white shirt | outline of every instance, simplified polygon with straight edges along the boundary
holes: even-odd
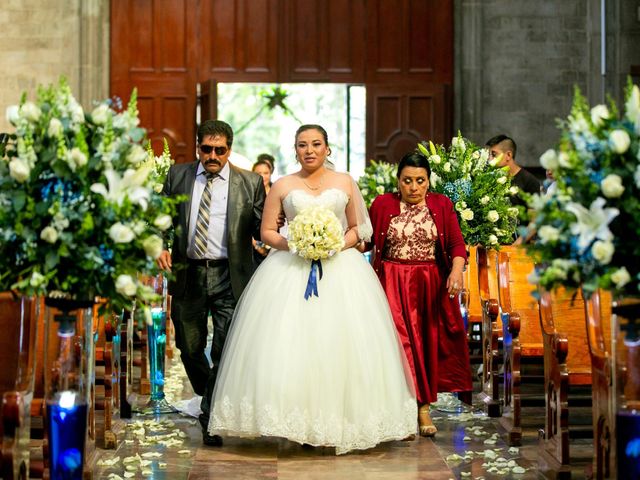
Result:
[[[204,258],[211,259],[228,259],[227,242],[227,209],[230,167],[227,162],[213,180],[208,233],[207,253]],[[206,171],[200,162],[197,169],[191,202],[189,222],[189,233],[187,253],[188,258],[198,258],[194,246],[195,229],[201,198],[207,183]]]

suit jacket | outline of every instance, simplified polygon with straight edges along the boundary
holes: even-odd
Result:
[[[441,260],[448,274],[452,266],[452,259],[457,256],[467,259],[466,249],[455,210],[450,199],[444,195],[430,192],[426,196],[426,202],[436,227],[438,235],[440,250],[443,254]],[[396,193],[388,193],[376,197],[370,208],[370,216],[374,232],[372,242],[376,248],[373,266],[376,272],[380,275],[380,269],[387,232],[392,218],[400,215],[400,195]]]
[[[265,197],[265,192],[261,177],[253,172],[246,171],[229,164],[230,169],[227,208],[227,245],[231,282],[234,295],[238,300],[256,267],[253,258],[252,238],[260,239],[260,227]],[[178,206],[176,215],[173,220],[174,232],[172,251],[172,262],[175,278],[169,282],[169,293],[177,299],[184,297],[186,282],[186,269],[191,199],[199,161],[190,163],[175,164],[170,169],[162,191],[166,195],[185,195],[189,198]]]

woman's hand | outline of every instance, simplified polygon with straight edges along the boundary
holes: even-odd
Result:
[[[461,257],[455,257],[453,260],[453,264],[452,269],[447,279],[446,287],[449,294],[450,298],[452,298],[458,294],[463,287],[463,271],[465,263],[465,259]]]

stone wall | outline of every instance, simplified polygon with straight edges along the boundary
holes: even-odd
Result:
[[[556,119],[568,115],[575,85],[579,87],[592,103],[603,102],[605,90],[620,102],[630,64],[638,64],[639,49],[632,47],[640,44],[640,24],[637,11],[638,0],[606,0],[606,76],[601,74],[601,0],[457,0],[455,5],[456,19],[456,70],[454,127],[475,143],[482,143],[495,134],[504,133],[514,138],[518,145],[518,163],[527,166],[539,166],[538,158],[543,151],[554,145],[558,138]]]
[[[93,99],[103,98],[108,95],[108,23],[109,0],[3,0],[0,16],[0,131],[12,130],[5,117],[6,106],[18,103],[22,92],[27,91],[30,98],[34,98],[37,85],[56,82],[61,75],[66,76],[76,97],[88,109]]]

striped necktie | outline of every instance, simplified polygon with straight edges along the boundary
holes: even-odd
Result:
[[[196,224],[194,241],[194,246],[196,257],[200,259],[206,257],[208,242],[208,229],[209,223],[213,181],[216,176],[217,175],[206,172],[205,175],[207,179],[207,183],[201,197]]]

